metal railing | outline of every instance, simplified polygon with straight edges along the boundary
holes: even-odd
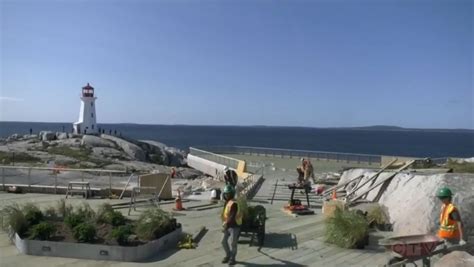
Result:
[[[52,188],[55,194],[57,191],[58,187],[66,187],[70,181],[76,181],[89,182],[91,187],[109,189],[109,192],[112,192],[112,188],[121,188],[128,178],[130,174],[125,171],[97,169],[75,169],[52,167],[35,167],[13,166],[0,166],[0,174],[2,189],[3,191],[7,190],[7,187],[14,185],[26,187],[29,191],[33,187],[45,187]]]
[[[206,151],[199,149],[191,147],[188,149],[190,150],[190,154],[196,156],[227,166],[231,168],[237,169],[238,168],[239,160],[229,157],[210,152],[211,151]]]
[[[218,147],[199,147],[201,148],[214,153],[225,154],[234,154],[251,155],[286,158],[307,158],[319,160],[328,160],[340,162],[352,162],[372,164],[380,164],[382,159],[381,155],[362,154],[350,153],[344,153],[321,151],[299,150],[275,148],[256,147],[240,146],[220,146]]]

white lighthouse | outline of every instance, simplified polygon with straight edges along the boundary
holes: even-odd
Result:
[[[73,124],[74,133],[81,134],[90,134],[97,133],[98,131],[96,123],[95,101],[96,97],[94,95],[94,88],[88,84],[82,88],[81,104],[79,116],[79,120]]]

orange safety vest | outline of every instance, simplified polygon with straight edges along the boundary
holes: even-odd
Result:
[[[238,225],[242,225],[242,214],[240,210],[240,205],[239,207],[238,203],[233,200],[229,200],[226,205],[223,212],[221,217],[222,217],[223,222],[226,222],[230,214],[231,208],[234,203],[238,204],[237,205],[237,213],[235,218],[237,226]]]
[[[457,211],[456,207],[451,203],[447,205],[443,205],[441,209],[440,220],[440,225],[438,233],[438,237],[445,239],[459,239],[460,237],[460,233],[458,228],[457,221],[451,219],[449,216],[453,211]]]

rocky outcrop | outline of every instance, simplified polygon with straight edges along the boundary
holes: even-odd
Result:
[[[108,135],[103,134],[100,136],[104,139],[112,141],[119,147],[130,157],[133,159],[140,161],[146,161],[147,158],[145,153],[143,149],[136,145],[123,139],[116,137]]]
[[[117,137],[109,135],[95,136],[97,135],[80,135],[61,132],[42,131],[37,135],[13,135],[0,143],[0,151],[19,152],[37,156],[42,162],[51,161],[59,161],[61,165],[67,165],[73,167],[83,167],[88,162],[92,164],[96,167],[102,168],[106,165],[116,168],[123,169],[127,168],[146,171],[149,170],[155,170],[160,165],[171,166],[183,166],[185,163],[185,153],[177,149],[168,147],[161,143],[153,141],[147,141],[143,142],[131,139]]]
[[[159,142],[148,140],[142,140],[138,142],[140,146],[144,148],[145,150],[149,152],[150,156],[150,160],[157,163],[170,166],[182,166],[186,165],[186,159],[185,161],[186,156],[184,152],[175,148],[171,147],[167,147],[166,145]],[[158,162],[155,161],[158,160]]]
[[[115,148],[116,146],[115,142],[109,141],[111,140],[106,140],[106,139],[91,135],[84,135],[82,138],[81,145],[83,145],[89,147],[104,147]]]
[[[39,134],[39,139],[43,141],[51,141],[55,139],[56,139],[56,134],[50,131],[41,131]]]
[[[116,149],[108,147],[94,147],[93,149],[92,147],[92,152],[93,156],[100,158],[125,159],[126,161],[126,159],[122,152]]]
[[[63,140],[68,138],[68,133],[64,133],[65,132],[61,133],[57,133],[56,136],[58,140]]]
[[[462,251],[455,251],[450,253],[443,256],[439,261],[435,263],[434,267],[474,267],[474,256],[466,252]]]
[[[474,235],[474,196],[472,193],[474,189],[474,174],[469,174],[465,173],[461,174],[451,173],[427,174],[407,171],[396,175],[393,179],[380,198],[379,203],[387,208],[390,221],[393,225],[395,234],[402,235],[434,233],[438,229],[439,214],[441,207],[441,203],[435,196],[437,190],[441,187],[445,186],[450,187],[454,194],[453,203],[459,208],[465,227],[466,235]],[[352,169],[344,172],[339,183],[340,184],[358,176],[363,174],[365,177],[361,184],[370,176],[375,174],[376,170],[358,169]],[[368,193],[367,200],[373,200],[380,190],[380,186]],[[392,172],[383,172],[378,179],[380,180],[394,173]],[[362,188],[369,188],[369,183]]]

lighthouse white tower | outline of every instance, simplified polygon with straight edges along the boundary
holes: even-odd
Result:
[[[96,97],[94,95],[94,88],[88,84],[82,88],[81,104],[79,116],[79,120],[73,124],[74,133],[81,134],[90,134],[97,133],[98,131],[96,123],[95,101]]]

